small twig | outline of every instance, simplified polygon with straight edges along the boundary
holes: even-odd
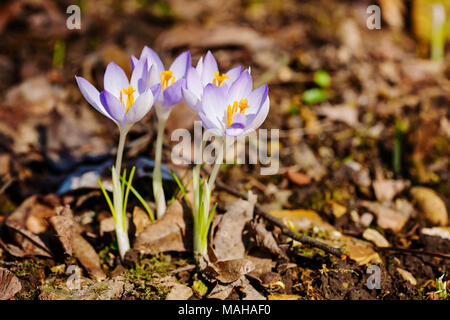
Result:
[[[450,259],[450,254],[439,253],[433,252],[423,251],[416,249],[401,248],[395,247],[375,247],[376,250],[383,251],[395,251],[407,253],[411,253],[436,257],[438,257],[444,259]]]
[[[12,178],[8,179],[5,183],[0,189],[0,194],[3,194],[16,179],[15,178]]]
[[[171,274],[176,274],[184,271],[188,271],[196,268],[196,265],[192,264],[182,267],[176,269],[169,272]]]
[[[346,257],[339,249],[329,246],[324,243],[307,236],[297,233],[288,228],[281,220],[273,216],[261,209],[259,205],[255,204],[255,212],[259,215],[275,225],[281,229],[282,233],[302,243],[311,245],[312,246],[321,249],[326,252],[335,256],[342,258],[342,259]],[[216,187],[244,200],[248,200],[246,196],[240,193],[236,190],[228,186],[222,182],[216,179]]]

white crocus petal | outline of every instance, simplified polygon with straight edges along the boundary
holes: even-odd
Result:
[[[193,93],[193,94],[199,98],[202,97],[203,93],[203,88],[200,76],[196,69],[192,67],[190,67],[187,72],[186,77],[186,83],[187,89]]]
[[[114,62],[110,62],[107,67],[104,76],[104,89],[113,94],[116,98],[120,99],[120,93],[123,89],[128,87],[129,83],[128,78],[122,68],[115,63]]]
[[[242,72],[242,68],[240,65],[229,70],[226,74],[229,77],[224,80],[224,84],[226,84],[229,86],[236,81]]]
[[[247,97],[251,92],[253,83],[250,74],[246,71],[244,71],[239,77],[231,86],[228,92],[228,99],[227,104],[231,104],[235,101],[239,101],[242,99]]]
[[[215,118],[208,118],[203,112],[199,112],[198,114],[199,118],[201,121],[204,128],[212,133],[216,135],[224,135],[225,130],[224,129],[223,125],[220,121],[219,119]]]
[[[149,73],[149,82],[148,86],[153,86],[161,83],[160,78],[160,74],[162,71],[160,72],[158,69],[157,64],[153,63],[151,67]]]
[[[197,73],[200,75],[202,74],[203,68],[203,57],[200,57],[200,58],[197,64],[196,69]]]
[[[201,106],[201,101],[199,97],[197,96],[191,91],[182,87],[182,89],[183,97],[188,106],[192,108],[194,110],[198,112],[200,110]]]
[[[220,117],[226,113],[226,98],[225,94],[226,88],[218,87],[212,84],[208,84],[204,91],[202,105],[201,110],[210,121],[214,123],[219,127],[220,125],[217,123],[221,121],[217,119]]]
[[[204,87],[208,84],[212,82],[215,77],[214,74],[219,72],[218,67],[216,60],[210,51],[208,51],[203,62],[203,66],[201,76],[201,80]]]
[[[153,95],[151,90],[147,89],[144,93],[139,96],[134,103],[129,109],[126,115],[125,116],[125,120],[124,122],[130,123],[134,123],[139,121],[148,113],[151,108],[153,104]]]

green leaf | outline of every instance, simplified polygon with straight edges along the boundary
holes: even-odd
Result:
[[[133,177],[135,172],[135,166],[133,166],[129,176],[129,179],[127,183],[127,187],[123,200],[123,211],[122,213],[123,217],[124,229],[126,229],[125,224],[126,211],[128,199],[129,194],[132,182]],[[126,172],[126,170],[124,174],[124,179],[122,179],[122,186],[125,182]]]
[[[183,185],[173,170],[171,170],[172,175],[174,178],[177,184],[185,199],[185,200],[192,211],[193,209],[193,208],[189,200],[185,189]]]
[[[323,70],[319,70],[314,73],[314,82],[318,85],[323,88],[326,88],[330,86],[331,82],[331,78],[329,74],[325,71]]]
[[[313,104],[321,102],[327,99],[328,97],[328,93],[324,90],[320,88],[313,88],[306,90],[303,94],[303,101],[307,104]]]
[[[203,280],[195,280],[193,283],[192,289],[196,291],[200,296],[204,296],[207,292],[208,291],[208,287],[201,281]]]
[[[117,221],[115,212],[114,207],[109,196],[101,182],[99,178],[97,178],[97,181],[107,202],[109,206],[111,212],[113,216],[115,224],[117,224]]]
[[[131,184],[126,181],[125,180],[125,184],[128,186],[129,185],[130,190],[133,194],[138,200],[144,208],[150,217],[151,221],[155,221],[154,215],[152,211],[141,195],[138,192]],[[123,181],[124,179],[121,175],[120,179]]]

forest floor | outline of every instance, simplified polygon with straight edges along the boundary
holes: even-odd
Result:
[[[244,1],[208,2],[175,0],[150,2],[129,1],[125,6],[109,0],[83,6],[81,31],[64,28],[68,1],[39,1],[12,1],[2,5],[0,19],[0,270],[0,299],[307,299],[443,299],[437,288],[438,278],[450,285],[450,229],[448,219],[450,200],[450,53],[440,63],[418,57],[418,44],[408,27],[395,29],[383,24],[381,31],[366,28],[366,1]],[[263,128],[280,130],[280,142],[271,144],[272,155],[279,154],[277,175],[261,175],[259,165],[223,165],[211,200],[219,204],[210,235],[210,266],[199,271],[192,257],[191,215],[169,173],[164,184],[171,205],[163,219],[152,223],[136,199],[130,199],[128,209],[130,238],[134,248],[121,263],[118,253],[112,218],[95,178],[100,177],[107,184],[118,137],[115,125],[93,110],[82,98],[73,76],[80,75],[100,85],[106,65],[112,59],[130,73],[130,54],[138,55],[146,44],[158,51],[167,63],[181,51],[190,49],[194,63],[211,48],[222,71],[237,65],[250,66],[256,84],[268,83],[271,108]],[[157,125],[153,114],[134,126],[128,137],[124,167],[137,166],[134,186],[150,205],[154,209],[151,176]],[[194,112],[181,102],[173,111],[166,128],[163,162],[187,182],[190,168],[171,164],[172,131],[181,127],[193,131]],[[295,241],[263,216],[268,214],[281,220],[293,230],[343,251],[341,258],[306,243]],[[248,196],[248,200],[236,197],[237,193]]]

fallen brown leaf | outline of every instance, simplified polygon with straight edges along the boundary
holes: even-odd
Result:
[[[227,208],[227,212],[223,215],[215,233],[213,239],[213,248],[218,260],[230,260],[243,258],[245,254],[245,246],[242,240],[242,233],[246,224],[251,220],[253,216],[254,206],[256,202],[256,196],[249,191],[249,199],[248,201],[240,199],[233,203]]]
[[[11,298],[18,292],[22,289],[22,286],[19,279],[11,272],[8,270],[4,268],[0,268],[0,300],[8,300]]]
[[[57,214],[49,219],[52,226],[56,232],[57,236],[61,243],[65,251],[68,255],[72,255],[73,250],[72,246],[73,236],[73,215],[70,208],[67,204],[65,207],[58,207],[56,210]]]
[[[182,252],[187,251],[192,249],[192,243],[190,227],[188,225],[188,221],[190,221],[189,212],[185,212],[184,208],[178,200],[175,200],[168,208],[166,213],[162,218],[147,226],[136,238],[133,247],[135,249],[142,253],[151,254],[157,254],[161,252],[173,251]]]
[[[100,260],[98,254],[88,241],[83,238],[80,234],[74,232],[72,244],[73,252],[75,256],[92,277],[97,280],[102,280],[106,278],[106,276],[102,270],[100,264]]]

